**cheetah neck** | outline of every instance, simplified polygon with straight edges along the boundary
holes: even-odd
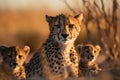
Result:
[[[69,43],[71,44],[66,44],[61,46],[61,50],[65,52],[65,54],[68,54],[69,56],[70,50],[73,46],[73,44]]]
[[[74,41],[70,41],[66,43],[64,43],[58,42],[53,39],[49,38],[46,42],[45,45],[54,45],[52,46],[58,48],[58,50],[62,50],[60,51],[65,52],[65,54],[70,52],[70,50],[73,46],[74,45]]]

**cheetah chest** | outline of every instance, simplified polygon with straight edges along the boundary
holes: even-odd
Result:
[[[59,74],[62,74],[65,71],[66,67],[72,63],[70,62],[69,51],[68,49],[62,48],[59,46],[54,47],[54,46],[51,45],[49,46],[49,49],[46,49],[48,51],[46,53],[47,54],[47,57],[50,67],[53,73],[54,72]],[[48,48],[48,47],[47,48]]]

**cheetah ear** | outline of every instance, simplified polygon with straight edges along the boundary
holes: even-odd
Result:
[[[100,49],[102,48],[98,45],[95,46],[98,51],[102,50]]]
[[[77,53],[80,54],[82,49],[83,45],[77,45],[76,48]]]
[[[83,19],[83,13],[82,13],[80,14],[79,14],[73,17],[77,19],[78,19],[80,24],[81,24],[81,23]]]
[[[28,46],[26,46],[22,49],[25,51],[26,55],[28,55],[30,51],[30,47]]]
[[[46,15],[46,20],[49,24],[51,21],[54,17]]]

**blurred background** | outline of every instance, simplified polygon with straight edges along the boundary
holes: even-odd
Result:
[[[91,43],[95,45],[97,44],[101,46],[101,53],[99,57],[96,62],[103,68],[103,71],[97,76],[87,79],[90,80],[97,80],[101,79],[106,80],[120,80],[120,63],[119,59],[120,53],[120,15],[120,0],[0,0],[0,45],[8,46],[15,46],[17,45],[22,47],[25,45],[27,45],[31,47],[31,53],[35,52],[47,38],[49,33],[48,25],[45,19],[45,15],[55,16],[62,13],[65,14],[75,15],[81,13],[85,14],[84,15],[84,19],[81,28],[82,26],[81,32],[78,38],[75,43],[76,45],[78,44],[82,44]],[[82,79],[83,80],[86,78]]]

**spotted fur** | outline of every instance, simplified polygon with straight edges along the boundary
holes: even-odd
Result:
[[[0,66],[1,66],[7,71],[11,74],[12,74],[13,77],[17,79],[25,79],[26,77],[25,70],[23,64],[25,61],[30,50],[31,49],[27,46],[26,46],[22,49],[17,46],[15,47],[16,46],[9,47],[1,46],[0,48],[0,52],[3,60],[2,61],[1,65]]]
[[[99,45],[93,46],[95,45],[89,44],[85,44],[87,45],[77,45],[77,47],[76,48],[79,55],[79,76],[83,76],[81,75],[85,76],[92,75],[92,74],[96,74],[101,70],[98,66],[98,65],[95,61],[97,58],[100,52],[100,48],[101,49]]]
[[[77,16],[74,17],[69,15],[60,14],[60,15],[54,17],[46,15],[46,21],[48,22],[49,26],[50,33],[48,39],[46,41],[39,50],[35,54],[30,61],[26,66],[26,69],[27,77],[32,77],[30,76],[36,75],[41,76],[47,79],[48,80],[54,80],[58,79],[63,80],[67,77],[69,76],[76,77],[78,76],[78,56],[74,47],[74,42],[78,36],[80,32],[81,28],[81,22],[83,18],[83,15],[81,14]]]

